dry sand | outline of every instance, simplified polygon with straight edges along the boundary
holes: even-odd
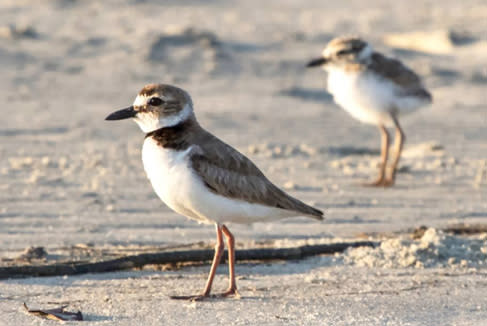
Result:
[[[487,65],[487,4],[483,1],[351,1],[346,3],[330,1],[160,1],[3,0],[0,5],[0,96],[3,102],[0,156],[0,257],[12,257],[28,246],[44,246],[48,251],[81,243],[102,246],[170,245],[214,240],[213,228],[196,224],[170,211],[156,198],[144,174],[139,155],[143,136],[133,122],[109,123],[102,120],[108,113],[130,104],[140,88],[149,81],[177,84],[191,93],[202,125],[251,157],[272,180],[296,196],[327,211],[323,224],[299,217],[277,223],[230,226],[242,248],[256,241],[352,238],[363,232],[392,232],[426,225],[439,228],[454,223],[487,223]],[[0,325],[37,325],[43,321],[23,312],[22,301],[35,308],[64,301],[71,309],[80,309],[94,325],[183,325],[187,324],[288,325],[483,325],[487,319],[485,264],[432,264],[419,268],[377,263],[392,257],[379,250],[366,253],[349,252],[339,257],[317,257],[303,261],[265,265],[238,264],[242,300],[218,300],[194,304],[170,301],[167,295],[197,291],[203,284],[208,266],[171,271],[151,271],[0,281]],[[396,188],[389,189],[364,189],[357,184],[375,173],[380,136],[375,128],[358,123],[336,106],[324,89],[325,72],[304,70],[305,62],[318,54],[332,36],[358,33],[380,50],[399,58],[422,75],[435,100],[433,105],[401,120],[408,139]],[[415,252],[412,242],[390,243],[386,250]],[[370,263],[357,264],[364,255],[378,260]],[[215,287],[224,288],[224,281],[219,278]],[[481,254],[485,247],[482,243],[474,249]]]

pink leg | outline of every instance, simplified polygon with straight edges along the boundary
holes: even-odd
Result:
[[[405,135],[395,115],[391,115],[396,129],[395,135],[394,150],[394,155],[390,170],[390,172],[386,178],[383,186],[392,186],[395,182],[395,176],[397,171],[397,167],[399,162],[405,139]]]
[[[385,176],[387,164],[389,149],[390,137],[388,132],[386,128],[382,125],[381,126],[380,124],[379,129],[381,133],[381,160],[379,170],[379,176],[373,181],[364,185],[368,186],[384,186]]]
[[[202,293],[197,295],[179,296],[171,296],[171,299],[176,299],[197,301],[209,297],[209,296],[214,278],[223,253],[224,246],[221,227],[217,224],[215,224],[216,228],[217,236],[217,242],[215,246],[215,252],[214,256],[209,275],[207,280],[206,285]]]
[[[239,293],[238,293],[236,284],[235,267],[235,244],[234,237],[225,225],[222,225],[222,231],[225,236],[227,241],[228,253],[229,277],[229,289],[220,295],[225,297],[229,296],[233,296],[240,297]]]

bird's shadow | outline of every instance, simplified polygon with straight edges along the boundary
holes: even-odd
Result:
[[[114,318],[112,316],[108,316],[95,314],[83,314],[83,321],[113,321]],[[124,317],[122,316],[117,316],[117,320],[119,320]]]
[[[297,86],[293,86],[279,91],[278,94],[279,95],[294,97],[302,100],[318,102],[333,102],[333,96],[327,92],[322,88],[313,89],[305,88]]]
[[[343,157],[348,156],[356,155],[360,156],[369,155],[379,155],[380,153],[381,152],[377,149],[373,149],[365,147],[347,146],[332,146],[328,147],[328,149],[329,154],[330,154]]]

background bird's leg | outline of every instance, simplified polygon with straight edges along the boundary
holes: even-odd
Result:
[[[389,134],[387,130],[384,126],[385,125],[379,125],[379,129],[381,134],[381,160],[379,170],[379,175],[376,180],[370,183],[365,184],[367,185],[372,186],[382,186],[384,182],[387,164],[389,148],[390,139]]]
[[[234,237],[225,225],[222,225],[222,231],[226,238],[228,251],[229,278],[229,288],[221,296],[228,296],[232,295],[239,296],[237,289],[236,283],[235,270],[235,244]]]
[[[217,242],[215,246],[215,252],[213,260],[208,278],[206,284],[205,288],[202,293],[198,295],[182,296],[171,296],[172,299],[193,300],[197,301],[205,298],[209,296],[214,278],[223,253],[224,247],[222,232],[222,230],[219,224],[215,224],[217,236]]]
[[[391,114],[391,117],[394,123],[395,127],[394,155],[391,166],[390,172],[387,176],[385,180],[385,186],[392,186],[395,181],[395,176],[403,147],[404,142],[405,140],[405,136],[403,131],[395,114]]]

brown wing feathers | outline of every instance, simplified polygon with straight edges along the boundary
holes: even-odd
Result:
[[[415,96],[422,97],[431,101],[432,98],[430,93],[424,88],[418,75],[404,65],[399,61],[385,56],[374,51],[371,58],[371,62],[369,68],[383,77],[391,81],[401,87],[404,96]]]

